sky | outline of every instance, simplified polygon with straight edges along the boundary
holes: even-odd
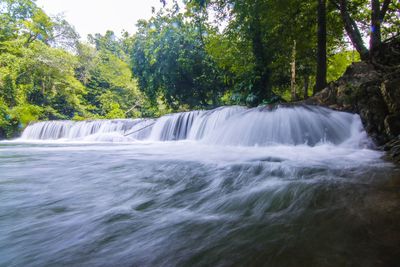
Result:
[[[103,34],[108,30],[113,30],[118,36],[124,29],[130,33],[134,33],[136,29],[135,25],[138,19],[149,19],[151,16],[151,8],[155,7],[157,11],[162,5],[159,0],[37,0],[36,2],[39,7],[43,8],[48,15],[57,15],[62,13],[67,21],[75,27],[82,39],[86,39],[88,34],[100,33]]]

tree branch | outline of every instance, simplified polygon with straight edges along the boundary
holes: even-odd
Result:
[[[380,21],[382,22],[389,8],[389,6],[391,2],[391,0],[385,0],[382,6],[379,16]]]
[[[338,10],[340,10],[340,6],[338,2],[334,0],[330,0],[330,3],[335,6]]]
[[[362,36],[355,21],[352,19],[347,9],[347,1],[345,0],[340,0],[339,4],[338,4],[341,16],[344,23],[345,29],[353,45],[360,54],[362,60],[363,59],[364,60],[368,58],[369,52],[367,48],[365,46],[363,41]]]

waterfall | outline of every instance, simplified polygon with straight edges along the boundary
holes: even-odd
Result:
[[[199,111],[194,111],[190,112],[186,112],[168,115],[162,117],[156,121],[151,133],[150,139],[157,141],[182,140],[187,139],[188,134],[192,127],[193,122],[198,116],[205,112]]]
[[[263,107],[249,109],[237,106],[221,107],[213,110],[184,112],[166,115],[157,119],[132,119],[80,121],[42,121],[28,126],[21,136],[22,140],[103,141],[115,142],[140,140],[155,141],[194,140],[205,144],[239,146],[266,146],[276,144],[313,146],[326,143],[359,147],[368,145],[368,139],[358,115],[330,110],[326,108],[311,106],[297,106],[293,107],[279,106],[270,109]]]
[[[145,139],[150,133],[150,129],[145,130],[147,126],[154,122],[150,119],[119,119],[117,120],[104,120],[82,121],[44,121],[32,124],[27,127],[22,134],[21,139],[24,140],[74,140],[97,141],[124,141],[136,139]],[[130,131],[129,138],[124,135]]]

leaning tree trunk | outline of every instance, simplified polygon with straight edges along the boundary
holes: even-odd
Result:
[[[327,74],[327,67],[326,44],[326,38],[327,40],[326,31],[326,0],[318,0],[318,36],[317,63],[316,86],[316,92],[318,92],[325,88],[327,84],[326,78]]]
[[[340,0],[339,4],[337,4],[338,9],[339,7],[340,12],[344,25],[346,31],[353,45],[359,53],[362,60],[367,60],[369,57],[369,51],[364,44],[361,33],[360,32],[356,23],[351,17],[347,9],[347,0]],[[336,4],[335,0],[333,3]]]

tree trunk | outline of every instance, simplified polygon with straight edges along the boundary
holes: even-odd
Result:
[[[380,7],[379,0],[371,0],[371,11],[370,40],[370,51],[372,51],[381,44],[381,30],[380,11]]]
[[[345,28],[346,32],[350,39],[353,45],[359,53],[362,60],[367,60],[370,56],[370,52],[365,46],[361,35],[357,25],[355,21],[351,17],[347,9],[347,0],[330,0],[330,2],[338,8],[340,12]],[[388,10],[391,0],[384,0],[381,8],[379,1],[380,0],[371,0],[371,20],[370,25],[371,29],[370,38],[370,49],[371,51],[381,44],[381,25]]]
[[[387,11],[388,11],[390,3],[393,1],[389,0],[384,0],[382,7],[379,14],[379,19],[382,24],[383,21],[385,16]]]
[[[255,60],[255,66],[254,70],[256,78],[254,82],[253,92],[258,98],[258,103],[261,103],[262,100],[271,98],[270,74],[269,63],[269,56],[265,52],[265,45],[263,41],[262,36],[260,18],[257,2],[254,5],[252,20],[250,25],[250,29],[252,42],[252,47],[253,53]]]
[[[307,99],[308,97],[309,80],[309,77],[310,76],[306,75],[304,77],[304,99]]]
[[[327,67],[326,44],[326,38],[327,40],[326,31],[326,0],[318,0],[318,36],[317,63],[316,86],[316,92],[320,91],[326,87],[327,83],[326,79],[327,73]]]
[[[380,5],[379,0],[371,0],[371,20],[370,47],[370,51],[372,51],[381,44],[381,25],[391,2],[391,0],[384,0],[382,7],[381,9]]]
[[[293,46],[292,54],[291,71],[291,97],[292,101],[297,101],[296,86],[296,42],[294,39]]]
[[[347,7],[347,0],[340,0],[340,3],[338,7],[340,11],[341,16],[344,23],[345,29],[353,45],[359,53],[362,60],[365,60],[369,58],[369,52],[368,50],[365,46],[360,32],[357,25],[348,12]]]

